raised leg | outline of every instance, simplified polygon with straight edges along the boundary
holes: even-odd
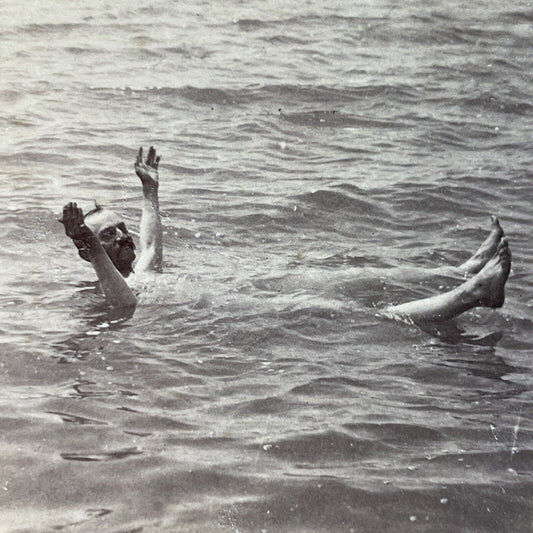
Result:
[[[495,216],[491,216],[491,230],[489,235],[470,259],[458,267],[455,267],[460,274],[465,275],[478,273],[493,256],[496,252],[499,244],[504,235],[504,232],[498,220]]]
[[[479,272],[494,255],[503,236],[504,232],[497,218],[492,215],[490,233],[472,256],[466,261],[458,266],[447,265],[430,268],[424,268],[417,266],[402,266],[396,268],[387,274],[387,277],[394,279],[400,279],[419,280],[432,278],[439,276],[461,279],[465,279]],[[365,268],[365,272],[369,272],[369,268]]]
[[[504,289],[511,267],[511,253],[506,239],[502,238],[496,249],[496,253],[487,261],[480,271],[471,278],[453,290],[439,295],[390,307],[384,311],[387,316],[398,318],[408,318],[414,321],[440,321],[453,318],[474,307],[484,307],[497,308],[502,306],[504,302]]]

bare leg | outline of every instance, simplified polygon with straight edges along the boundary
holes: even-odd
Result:
[[[440,321],[450,319],[474,307],[486,307],[497,308],[502,306],[504,302],[504,287],[510,271],[511,263],[511,254],[507,241],[504,237],[499,243],[495,253],[477,274],[453,290],[436,296],[410,302],[388,308],[384,312],[389,316],[400,318],[408,318],[414,321]]]
[[[489,235],[481,245],[474,255],[462,265],[455,267],[460,274],[465,275],[478,273],[494,255],[498,249],[498,245],[502,238],[503,238],[504,232],[498,220],[495,216],[491,216],[491,231]]]

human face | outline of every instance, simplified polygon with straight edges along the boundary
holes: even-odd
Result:
[[[133,271],[132,264],[135,258],[135,246],[131,237],[122,218],[111,211],[103,209],[87,216],[85,222],[97,237],[116,268],[126,277]]]

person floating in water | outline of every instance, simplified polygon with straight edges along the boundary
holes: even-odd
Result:
[[[511,253],[503,231],[497,218],[493,217],[490,234],[471,258],[460,266],[450,268],[454,273],[469,277],[466,281],[454,289],[444,293],[386,308],[383,312],[388,316],[424,322],[445,321],[475,307],[500,308],[504,302],[504,289],[511,267]],[[136,297],[125,279],[133,272],[133,263],[135,259],[135,246],[122,218],[111,211],[98,206],[84,216],[82,211],[74,202],[64,206],[62,220],[66,233],[74,242],[82,258],[93,265],[107,300],[113,307],[131,307],[136,305]],[[142,183],[143,193],[143,205],[140,229],[140,256],[135,268],[137,272],[148,271],[160,271],[162,264],[162,229],[159,207],[158,189],[159,185],[158,169],[160,158],[152,146],[144,162],[141,146],[135,164],[135,170]]]
[[[124,221],[120,216],[110,210],[98,206],[84,216],[77,204],[72,202],[64,206],[60,222],[64,223],[66,235],[70,237],[78,249],[80,257],[92,264],[107,300],[113,307],[131,307],[136,305],[136,297],[125,279],[133,272],[133,263],[135,259],[135,246]],[[140,255],[135,267],[137,272],[161,270],[163,250],[162,241],[162,227],[159,209],[159,198],[158,194],[159,182],[158,169],[160,158],[152,146],[149,151],[145,161],[143,161],[143,151],[141,146],[135,164],[135,172],[142,182],[143,196],[143,203],[140,230]]]

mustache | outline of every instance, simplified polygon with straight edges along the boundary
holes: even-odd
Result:
[[[135,244],[132,238],[130,237],[124,237],[126,238],[121,238],[117,243],[119,247],[126,246],[126,245],[131,246],[131,247],[134,251],[136,248]]]

